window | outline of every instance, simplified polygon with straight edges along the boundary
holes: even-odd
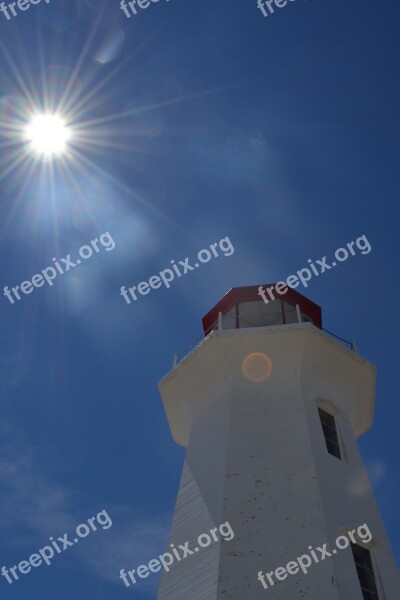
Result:
[[[307,315],[302,311],[301,312],[301,316],[302,322],[309,322],[314,323],[313,319]]]
[[[286,324],[297,323],[298,323],[298,317],[296,307],[286,302],[283,302],[285,316],[285,320]]]
[[[291,304],[283,301],[284,312],[285,316],[285,324],[297,323],[299,322],[296,305]],[[309,315],[305,314],[303,310],[300,310],[301,322],[309,322],[314,323],[313,319]]]
[[[318,410],[323,431],[325,439],[328,452],[334,456],[340,459],[342,458],[341,453],[338,435],[335,418],[333,415],[327,412],[319,407]]]
[[[352,551],[364,600],[379,600],[379,597],[371,558],[371,554],[369,550],[356,544],[352,544]]]
[[[236,327],[236,306],[234,306],[224,315],[222,315],[222,329],[235,329]]]
[[[262,301],[241,302],[238,306],[239,314],[239,327],[242,328],[279,325],[282,325],[282,315],[281,304],[279,300],[273,301],[267,304]]]

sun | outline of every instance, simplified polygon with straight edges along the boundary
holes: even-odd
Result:
[[[25,139],[30,142],[31,149],[34,153],[44,158],[50,158],[62,155],[66,151],[67,143],[71,137],[71,132],[65,124],[64,120],[58,114],[39,114],[33,117],[25,132]]]

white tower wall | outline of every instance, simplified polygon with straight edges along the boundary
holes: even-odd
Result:
[[[257,579],[257,571],[270,572],[308,552],[308,545],[315,547],[328,543],[332,549],[337,536],[367,523],[374,537],[372,544],[376,570],[385,594],[381,600],[396,600],[400,583],[394,558],[355,440],[371,426],[375,376],[372,365],[333,341],[310,323],[214,332],[160,383],[160,390],[175,440],[188,448],[169,541],[177,545],[189,541],[193,550],[197,537],[228,520],[236,536],[229,542],[214,543],[173,566],[162,578],[157,600],[250,600],[306,598],[310,600],[363,600],[350,547],[311,567],[306,575],[301,572],[265,589]],[[318,415],[317,403],[336,414],[345,459],[341,461],[328,453]],[[269,378],[258,383],[247,380],[242,371],[242,360],[252,352],[263,352],[272,359],[272,372]]]

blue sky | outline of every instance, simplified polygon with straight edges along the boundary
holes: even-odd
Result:
[[[399,334],[398,297],[399,82],[398,73],[400,7],[395,2],[297,0],[264,19],[253,1],[161,1],[128,20],[115,0],[53,0],[50,6],[42,2],[8,21],[0,13],[1,67],[0,125],[29,117],[31,96],[38,105],[56,105],[75,74],[68,96],[75,126],[91,121],[86,138],[67,173],[58,165],[32,168],[28,159],[12,169],[12,149],[3,145],[0,162],[1,287],[18,285],[49,265],[109,230],[116,249],[99,252],[75,270],[13,304],[1,297],[0,397],[2,409],[0,432],[0,551],[2,564],[12,566],[45,545],[49,536],[60,536],[105,508],[114,522],[110,529],[97,532],[47,566],[36,569],[12,585],[0,582],[10,599],[70,597],[78,590],[81,597],[116,600],[129,594],[118,579],[119,568],[132,568],[160,554],[165,548],[185,451],[173,443],[156,384],[171,367],[174,353],[180,353],[202,334],[201,318],[230,287],[259,284],[283,278],[364,234],[373,248],[369,255],[357,255],[311,282],[304,294],[322,306],[324,327],[347,339],[355,339],[361,354],[378,366],[374,428],[359,441],[393,546],[399,560],[399,452],[396,354]],[[233,256],[221,257],[128,306],[118,293],[121,285],[130,286],[146,279],[228,235],[235,249]],[[157,576],[132,589],[138,600],[156,597]]]

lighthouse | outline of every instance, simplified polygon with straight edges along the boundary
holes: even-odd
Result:
[[[356,352],[354,345],[348,347],[322,329],[321,308],[292,288],[273,300],[263,301],[259,285],[231,289],[203,318],[204,339],[159,382],[159,389],[174,441],[187,449],[169,539],[170,548],[188,542],[192,549],[201,535],[227,522],[235,535],[228,541],[221,539],[175,563],[162,575],[157,600],[291,600],[295,598],[312,600],[397,600],[400,596],[400,580],[394,555],[357,444],[357,439],[371,428],[373,418],[375,387],[375,367]]]

